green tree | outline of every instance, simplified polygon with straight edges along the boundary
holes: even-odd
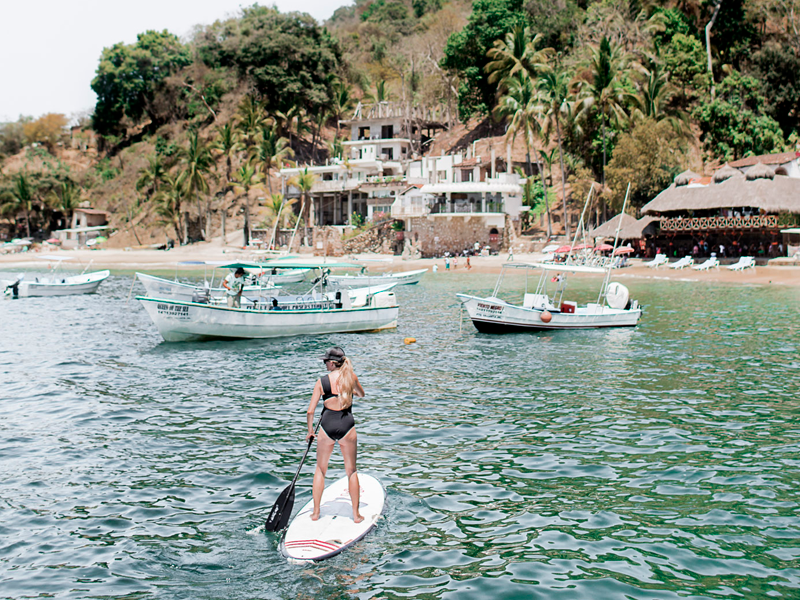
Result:
[[[782,150],[785,144],[780,125],[772,118],[764,114],[765,100],[761,93],[761,86],[755,78],[734,71],[720,83],[716,98],[699,104],[693,112],[693,116],[700,126],[704,147],[711,156],[721,158],[727,161],[740,158],[749,153],[758,155]]]
[[[225,158],[225,179],[227,187],[232,185],[232,177],[233,169],[232,164],[233,158],[242,148],[238,133],[232,122],[229,122],[222,126],[217,126],[216,131],[216,137],[211,147],[215,153]]]
[[[520,71],[504,80],[505,93],[500,99],[492,114],[499,120],[505,118],[508,122],[506,134],[506,145],[511,146],[518,135],[522,133],[525,144],[528,176],[532,175],[530,153],[534,138],[541,130],[541,125],[537,118],[541,113],[541,108],[537,100],[535,87],[532,80],[525,71]]]
[[[0,214],[15,216],[21,211],[24,215],[26,226],[26,234],[29,239],[31,236],[31,223],[32,217],[37,209],[36,187],[31,176],[24,172],[17,172],[11,179],[11,184],[10,188],[3,190],[0,201],[4,202],[0,206]]]
[[[81,189],[70,179],[65,179],[56,183],[47,198],[47,204],[53,209],[60,211],[68,221],[77,207],[81,201]]]
[[[233,177],[235,182],[234,189],[235,193],[244,196],[245,202],[245,218],[243,226],[243,236],[244,246],[249,245],[250,235],[250,190],[257,187],[261,177],[250,162],[245,162],[235,173]]]
[[[101,135],[119,135],[125,132],[125,119],[132,123],[138,123],[145,114],[155,123],[159,122],[159,114],[155,109],[154,98],[164,80],[191,62],[188,50],[177,37],[166,31],[148,31],[137,36],[137,42],[131,46],[120,43],[103,50],[91,87],[98,97],[93,116],[93,129]]]
[[[266,115],[261,104],[256,101],[251,95],[246,95],[239,105],[237,114],[238,118],[236,128],[245,147],[248,151],[253,146],[262,127],[266,121]]]
[[[688,124],[688,115],[671,103],[675,90],[669,81],[669,74],[658,57],[649,57],[643,64],[639,65],[639,75],[637,79],[638,92],[633,99],[635,116],[653,119],[658,122],[667,122],[679,135],[688,139],[692,134]]]
[[[208,144],[200,137],[197,130],[190,130],[188,147],[182,153],[182,161],[185,171],[184,177],[187,199],[191,202],[199,204],[198,194],[204,194],[207,200],[204,232],[204,239],[208,239],[210,233],[209,228],[209,215],[210,211],[208,195],[210,188],[208,181],[215,163]],[[198,213],[201,211],[198,205]]]
[[[567,190],[567,177],[564,160],[561,125],[562,118],[568,118],[572,115],[571,96],[569,88],[571,74],[556,63],[542,68],[537,83],[537,98],[543,104],[544,134],[548,136],[554,126],[558,146],[562,185],[562,206],[566,237],[570,238],[570,227],[567,212],[568,195]]]
[[[339,139],[339,122],[354,108],[355,100],[352,94],[352,88],[342,81],[334,81],[332,88],[333,93],[331,101],[331,112],[336,121],[336,127],[335,140]]]
[[[706,55],[702,42],[693,36],[677,32],[664,47],[662,53],[665,69],[669,74],[670,82],[677,87],[684,105],[696,97],[698,90],[707,90],[709,85],[706,62]]]
[[[548,50],[537,51],[536,47],[542,38],[538,33],[533,38],[529,28],[519,23],[501,40],[495,40],[493,47],[487,51],[487,57],[492,60],[483,68],[488,75],[488,83],[498,85],[498,93],[502,94],[505,82],[518,73],[523,72],[533,78],[547,60]]]
[[[241,79],[249,83],[265,101],[265,108],[270,112],[277,110],[286,111],[293,106],[301,106],[312,114],[329,104],[332,93],[329,74],[340,72],[342,64],[341,50],[337,41],[308,14],[294,12],[282,15],[275,7],[254,5],[243,9],[241,17],[215,23],[204,30],[196,37],[197,52],[201,60],[211,67],[226,67],[234,69]]]
[[[631,130],[621,135],[607,168],[607,189],[605,195],[614,207],[620,208],[629,182],[631,186],[630,206],[639,208],[648,202],[670,184],[675,175],[681,171],[686,159],[684,152],[684,140],[667,121],[657,121],[651,117],[638,120]]]
[[[291,208],[295,201],[293,200],[286,200],[283,194],[278,193],[271,194],[266,206],[272,219],[272,233],[270,241],[270,248],[274,247],[277,229],[291,212]]]
[[[163,184],[153,198],[155,212],[163,219],[163,223],[171,225],[174,229],[178,243],[185,243],[186,236],[183,233],[182,206],[182,202],[185,196],[185,172],[181,171],[176,174],[165,174],[163,178]]]
[[[300,191],[302,200],[300,214],[303,219],[304,225],[304,237],[308,241],[308,233],[309,219],[310,215],[313,210],[311,203],[309,194],[313,186],[316,182],[316,175],[308,171],[308,167],[289,180],[289,185],[295,187]]]
[[[162,156],[157,151],[148,157],[146,166],[140,169],[138,178],[135,184],[135,190],[140,191],[146,188],[148,196],[154,195],[159,192],[159,187],[167,174],[167,170]]]
[[[607,126],[610,121],[617,124],[627,121],[626,106],[632,102],[633,96],[623,83],[623,75],[626,68],[625,56],[621,46],[612,43],[607,37],[603,37],[599,45],[592,49],[588,70],[578,79],[576,88],[580,100],[579,117],[586,117],[590,114],[598,114],[601,120],[602,144],[602,159],[601,182],[604,186],[607,159]]]
[[[527,25],[527,18],[523,8],[523,0],[475,0],[467,25],[461,30],[450,36],[445,47],[441,67],[454,73],[459,76],[458,100],[459,118],[465,122],[471,117],[488,115],[494,106],[497,87],[489,82],[484,68],[489,61],[487,53],[496,40],[500,40],[517,25]]]
[[[271,179],[271,172],[273,168],[280,168],[282,162],[288,158],[294,155],[287,139],[280,136],[278,126],[274,124],[270,127],[263,127],[257,144],[251,149],[251,160],[261,169],[263,177],[267,182],[269,193],[272,194]]]
[[[793,132],[800,132],[800,58],[795,51],[776,44],[768,44],[752,56],[752,75],[759,80],[764,101],[762,105],[764,112],[778,122],[785,136],[789,136]]]

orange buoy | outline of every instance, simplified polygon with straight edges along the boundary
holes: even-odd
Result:
[[[416,338],[410,337],[408,337],[404,339],[404,344],[408,345],[416,342]]]
[[[552,314],[548,311],[546,310],[541,313],[540,317],[541,321],[545,323],[549,323],[552,318]]]

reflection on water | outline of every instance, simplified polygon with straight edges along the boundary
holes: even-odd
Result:
[[[130,277],[112,277],[95,296],[0,302],[0,503],[0,596],[210,598],[555,598],[797,598],[800,594],[800,519],[798,507],[800,361],[797,357],[798,301],[795,289],[668,283],[627,283],[646,311],[637,329],[492,336],[478,334],[467,321],[460,327],[455,291],[491,292],[494,277],[439,272],[418,285],[397,290],[402,307],[399,329],[391,332],[258,341],[164,344],[136,301],[126,306]],[[324,564],[303,567],[286,564],[277,551],[278,538],[260,528],[269,507],[295,471],[303,449],[304,415],[313,381],[322,373],[317,356],[334,342],[350,353],[369,396],[355,405],[360,442],[359,468],[380,478],[388,490],[388,512],[376,532],[352,550]],[[310,497],[311,462],[298,484],[297,508]],[[573,283],[572,294],[582,299],[596,295],[596,280]],[[504,287],[521,297],[524,281],[508,278]],[[331,481],[344,471],[338,450],[329,473]]]

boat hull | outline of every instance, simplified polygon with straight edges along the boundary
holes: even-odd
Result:
[[[399,309],[395,302],[393,293],[382,293],[375,296],[369,306],[348,309],[284,310],[263,310],[212,305],[200,303],[145,297],[138,297],[165,341],[174,342],[208,339],[256,339],[308,335],[373,331],[396,327]]]
[[[50,280],[44,279],[40,282],[20,280],[18,287],[18,297],[51,297],[84,294],[90,294],[96,292],[101,283],[110,276],[109,270],[105,270],[86,274]],[[0,284],[3,290],[15,282],[3,280]]]
[[[511,305],[495,298],[480,298],[463,294],[457,294],[477,330],[483,333],[511,333],[553,330],[587,329],[611,327],[635,327],[641,315],[641,309],[614,309],[604,305],[592,304],[577,309],[575,313],[563,313],[556,311],[548,311],[551,317],[548,323],[542,320],[544,310]]]
[[[329,283],[347,288],[355,288],[367,286],[373,286],[391,283],[399,285],[410,285],[417,284],[428,269],[423,269],[398,273],[387,273],[373,276],[355,275],[350,275],[328,276]]]

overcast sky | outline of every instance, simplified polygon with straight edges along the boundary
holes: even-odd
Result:
[[[1,0],[0,5],[0,22],[3,26],[0,36],[0,122],[17,120],[20,115],[38,117],[51,111],[68,115],[94,108],[96,98],[90,87],[102,50],[118,42],[134,43],[137,34],[149,30],[167,30],[181,37],[189,34],[195,25],[211,23],[237,13],[241,6],[251,6],[255,1],[227,0],[85,0],[70,3],[62,0]],[[277,0],[258,3],[276,6],[283,12],[296,11],[308,12],[319,21],[329,18],[337,7],[350,4],[351,0]]]

